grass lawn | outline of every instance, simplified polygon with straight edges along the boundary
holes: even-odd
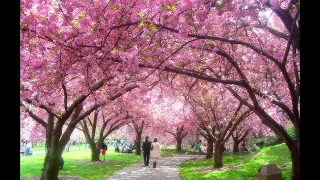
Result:
[[[186,152],[190,152],[193,150],[189,148],[182,147],[182,151],[180,153],[176,151],[176,147],[174,146],[167,146],[165,147],[161,147],[164,149],[161,149],[162,153],[162,155],[160,156],[165,157],[172,156],[181,154],[185,154]]]
[[[59,175],[76,176],[80,177],[84,180],[97,180],[104,179],[112,174],[117,171],[129,165],[143,160],[143,156],[136,156],[130,153],[118,153],[114,152],[114,147],[109,147],[106,156],[107,164],[99,163],[91,164],[89,163],[91,155],[90,149],[81,149],[76,151],[64,152],[62,156],[65,160],[64,169],[59,172]],[[43,165],[45,154],[38,154],[40,155],[24,156],[20,157],[20,178],[29,177],[36,177],[41,175],[41,169]],[[81,164],[84,162],[86,164]]]
[[[45,150],[45,146],[37,146],[33,148],[31,148],[31,150],[33,153],[44,152]],[[78,150],[85,149],[85,145],[83,143],[81,146],[80,144],[80,148],[78,145],[71,145],[69,149],[72,151],[73,149],[73,151]]]
[[[282,173],[282,179],[287,180],[291,179],[291,159],[289,150],[286,145],[282,143],[278,145],[262,148],[259,152],[251,153],[244,155],[229,155],[223,157],[223,165],[235,164],[236,165],[243,164],[242,167],[231,170],[220,170],[204,172],[195,172],[194,169],[198,168],[213,167],[213,159],[209,160],[193,161],[185,162],[180,165],[180,173],[181,177],[185,180],[203,180],[207,179],[224,180],[257,180],[257,172],[261,165],[265,163],[275,163],[281,169]]]

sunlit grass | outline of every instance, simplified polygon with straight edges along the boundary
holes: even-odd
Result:
[[[81,149],[76,151],[64,152],[62,156],[65,160],[64,169],[59,172],[59,175],[77,176],[82,178],[84,180],[95,180],[104,179],[112,174],[117,171],[125,167],[134,163],[142,161],[142,156],[135,156],[132,152],[131,154],[125,153],[115,153],[113,147],[109,147],[106,157],[106,161],[111,164],[91,164],[87,163],[82,165],[81,162],[89,162],[91,157],[91,153],[90,149]],[[43,165],[45,154],[39,154],[41,155],[22,156],[20,160],[20,178],[29,177],[36,177],[41,175],[41,169]]]
[[[162,157],[172,156],[181,154],[185,154],[187,152],[191,152],[192,150],[190,148],[182,147],[182,151],[181,152],[177,152],[176,150],[176,146],[165,146],[167,147],[163,147],[161,151],[162,151]]]
[[[83,144],[79,145],[81,146],[77,145],[71,145],[69,149],[72,151],[82,150],[85,149],[85,145]],[[37,146],[32,148],[31,147],[31,151],[34,153],[44,152],[45,150],[45,146]]]
[[[244,155],[230,155],[223,157],[223,165],[232,164],[243,164],[243,166],[237,169],[221,171],[215,171],[206,173],[194,172],[193,169],[196,168],[213,166],[213,159],[209,160],[184,162],[180,166],[180,173],[181,177],[185,180],[203,180],[207,179],[224,180],[253,180],[257,179],[256,175],[258,170],[261,166],[261,164],[268,163],[275,163],[281,169],[282,173],[282,178],[286,180],[291,179],[291,159],[289,150],[285,144],[281,144],[279,145],[271,146],[263,148],[258,152],[248,154]]]
[[[223,158],[224,165],[231,164],[245,164],[240,168],[227,171],[217,171],[206,173],[194,172],[193,169],[196,168],[213,166],[213,160],[204,160],[200,162],[189,162],[183,163],[180,167],[180,174],[185,180],[204,179],[229,180],[251,180],[256,179],[257,170],[260,168],[261,164],[269,162],[272,163],[276,163],[281,170],[283,179],[289,180],[291,175],[291,162],[289,150],[284,144],[273,146],[263,148],[258,152],[245,155],[230,155]],[[133,163],[142,162],[142,156],[135,156],[134,154],[122,153],[115,153],[113,146],[108,149],[106,159],[109,164],[89,164],[91,153],[89,149],[80,148],[82,149],[63,153],[63,157],[65,161],[64,169],[59,172],[59,175],[78,176],[85,180],[93,180],[104,179],[119,170]],[[44,154],[39,155],[25,156],[21,158],[21,172],[20,177],[38,177],[42,174],[40,169],[43,168]],[[162,152],[163,157],[181,154],[185,154],[186,151],[191,151],[188,149],[184,149],[181,153],[177,153],[174,146],[163,147]],[[81,162],[88,162],[85,164],[81,164]]]

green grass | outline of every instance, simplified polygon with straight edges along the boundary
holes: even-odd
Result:
[[[291,159],[289,150],[285,144],[278,144],[280,145],[271,146],[263,148],[258,152],[246,154],[247,155],[229,155],[223,157],[223,165],[232,164],[243,164],[243,166],[237,169],[231,170],[220,171],[216,171],[204,173],[198,172],[194,172],[193,169],[196,168],[206,167],[213,166],[213,159],[209,160],[193,161],[185,162],[180,165],[180,173],[181,177],[185,180],[202,180],[206,179],[225,180],[256,180],[257,178],[256,176],[261,164],[268,163],[275,163],[281,169],[282,173],[282,178],[286,180],[291,179]]]
[[[62,155],[65,161],[64,168],[63,170],[59,171],[59,175],[64,176],[64,175],[81,177],[84,180],[93,180],[104,179],[112,174],[117,171],[125,167],[134,163],[142,161],[142,156],[135,156],[134,154],[122,153],[115,153],[113,147],[109,147],[106,156],[106,161],[111,164],[89,164],[91,153],[90,149],[81,149],[76,151],[64,152]],[[39,154],[41,155],[23,156],[20,159],[20,178],[31,177],[39,177],[41,174],[41,169],[43,165],[45,154]],[[79,164],[82,162],[88,162],[85,164]]]
[[[184,153],[189,152],[193,151],[189,148],[182,147],[182,151],[181,152],[177,152],[176,149],[176,147],[174,146],[166,146],[165,148],[164,146],[162,150],[161,148],[162,154],[161,156],[164,157],[172,156],[182,154],[186,154]]]
[[[44,152],[45,150],[45,146],[40,146],[41,145],[31,148],[31,150],[33,153],[36,152]],[[74,151],[79,150],[79,146],[77,145],[71,145],[69,149],[71,150],[69,151]],[[80,146],[80,150],[83,149],[85,149],[85,145],[83,144],[81,145]]]

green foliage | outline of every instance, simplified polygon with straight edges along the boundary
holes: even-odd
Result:
[[[106,154],[106,158],[107,164],[102,163],[98,163],[90,164],[91,151],[88,149],[82,149],[63,153],[63,157],[65,161],[64,168],[63,170],[59,171],[59,175],[64,176],[77,176],[84,180],[91,180],[104,179],[119,170],[134,163],[142,161],[142,156],[135,156],[134,154],[122,153],[118,153],[114,152],[114,148],[110,147]],[[40,177],[45,155],[41,154],[42,155],[22,156],[20,160],[20,178],[31,177]]]
[[[193,152],[192,151],[192,149],[188,148],[182,148],[182,151],[181,152],[177,152],[176,150],[176,146],[166,146],[168,147],[163,147],[165,148],[161,149],[162,153],[162,157],[172,156],[175,155],[184,154],[188,152],[189,153]]]
[[[205,180],[209,179],[222,180],[257,180],[257,172],[261,165],[267,163],[275,163],[281,169],[282,173],[282,179],[287,180],[291,179],[291,159],[289,150],[285,144],[282,144],[265,147],[258,152],[251,153],[239,156],[237,155],[228,155],[223,158],[223,162],[224,166],[232,164],[235,165],[243,165],[242,167],[231,170],[220,170],[205,172],[195,172],[194,169],[196,168],[213,167],[213,159],[206,160],[196,161],[191,161],[185,162],[180,165],[180,173],[181,177],[185,180]]]
[[[280,137],[276,136],[269,136],[267,137],[257,138],[255,141],[256,145],[262,148],[263,147],[267,146],[276,145],[282,143],[283,143],[283,141]]]
[[[293,125],[287,125],[286,128],[286,130],[291,138],[295,140],[296,138],[294,129]]]

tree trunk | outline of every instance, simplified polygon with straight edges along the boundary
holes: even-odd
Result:
[[[41,175],[41,176],[40,180],[56,180],[58,175],[59,169],[59,165],[60,159],[62,152],[58,145],[60,143],[56,140],[60,139],[57,137],[60,137],[60,134],[54,134],[52,138],[53,142],[53,143],[46,153],[46,154],[43,171]]]
[[[67,143],[70,139],[70,137],[75,128],[76,125],[69,125],[65,131],[62,136],[62,129],[64,122],[60,120],[58,120],[56,124],[55,129],[52,134],[51,145],[49,149],[46,154],[44,166],[44,168],[42,172],[40,180],[56,180],[58,175],[59,170],[60,160],[62,153]],[[78,106],[75,111],[73,117],[72,115],[72,120],[78,117],[80,113],[82,110],[82,106]]]
[[[239,147],[240,141],[235,141],[234,139],[233,148],[233,153],[235,153],[239,152]]]
[[[95,143],[94,144],[90,144],[91,154],[91,161],[94,162],[101,160],[99,158],[100,152]]]
[[[219,168],[223,166],[222,158],[223,154],[223,145],[217,143],[216,145],[215,143],[215,147],[214,160],[214,168]]]
[[[46,129],[46,140],[45,144],[46,148],[46,152],[48,152],[51,146],[52,140],[52,136],[54,125],[54,116],[50,114],[48,116],[48,121]]]
[[[295,143],[292,149],[291,150],[292,166],[292,180],[300,180],[300,144],[299,142],[295,142]]]
[[[61,155],[60,153],[56,153],[50,150],[47,153],[45,160],[46,161],[45,166],[43,170],[43,172],[41,176],[40,180],[56,180],[58,175],[59,169],[59,164]]]
[[[137,155],[141,155],[141,133],[136,133],[136,150],[135,154]]]
[[[182,142],[182,138],[176,138],[177,142],[176,150],[177,152],[181,152],[182,150],[181,146]]]
[[[207,140],[207,148],[206,159],[211,159],[213,156],[213,140],[209,138]]]

